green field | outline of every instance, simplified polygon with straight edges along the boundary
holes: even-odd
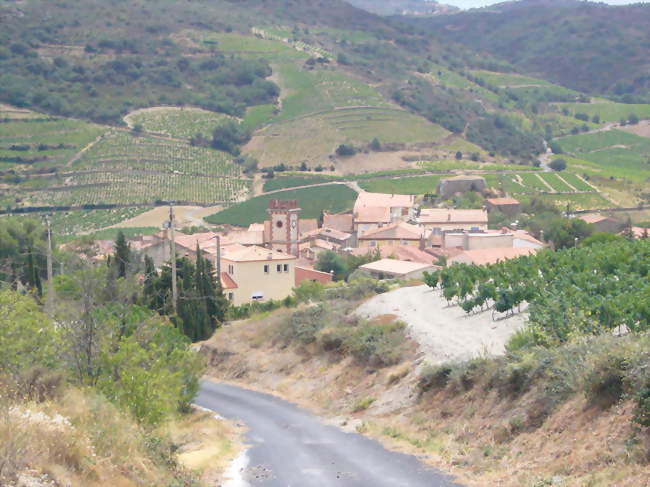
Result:
[[[627,120],[631,114],[635,114],[641,119],[650,119],[650,104],[627,104],[611,102],[606,102],[602,103],[562,103],[556,104],[561,108],[567,108],[571,114],[584,113],[592,117],[597,114],[603,122],[618,122],[622,119]]]
[[[593,191],[593,189],[590,185],[586,183],[575,174],[565,171],[561,172],[561,177],[579,191]]]
[[[564,173],[562,173],[559,177],[557,173],[539,173],[538,175],[549,185],[557,192],[575,192],[567,183],[562,180]]]
[[[125,119],[133,125],[141,125],[145,131],[176,138],[183,138],[187,139],[198,134],[202,134],[209,137],[216,126],[234,118],[227,115],[196,108],[168,107],[154,107],[154,108],[139,110],[126,116]]]
[[[268,104],[266,105],[260,105],[248,108],[245,116],[243,122],[246,126],[252,130],[258,128],[268,122],[273,118],[276,107],[273,105]]]
[[[266,180],[263,186],[263,191],[265,192],[288,188],[328,182],[338,179],[342,179],[335,176],[320,174],[307,174],[303,175],[276,176],[275,178]]]
[[[470,72],[475,76],[481,78],[490,84],[499,87],[513,87],[525,85],[540,86],[557,86],[547,81],[537,78],[522,75],[515,73],[503,73],[481,70],[471,70]]]
[[[410,194],[414,195],[431,194],[437,193],[437,186],[442,176],[432,175],[430,176],[417,176],[394,179],[378,179],[360,182],[359,184],[363,190],[371,192],[397,194]]]
[[[294,199],[298,200],[302,218],[318,218],[323,210],[334,212],[341,212],[351,209],[356,199],[356,192],[342,184],[294,190],[290,190],[270,195],[259,196],[233,206],[206,218],[209,223],[216,224],[229,224],[241,226],[247,226],[252,223],[264,221],[267,217],[267,210],[270,199],[276,199],[289,200]]]

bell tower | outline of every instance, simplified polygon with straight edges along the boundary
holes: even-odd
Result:
[[[299,214],[300,210],[297,200],[271,200],[267,211],[269,215],[270,225],[270,245],[271,249],[280,251],[295,256],[299,256]]]

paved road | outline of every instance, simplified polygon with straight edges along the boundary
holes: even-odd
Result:
[[[243,421],[248,428],[247,441],[251,448],[247,451],[248,461],[244,477],[250,486],[283,487],[461,487],[447,476],[420,463],[415,457],[387,451],[377,442],[357,434],[346,433],[335,427],[325,425],[310,413],[276,397],[233,386],[204,381],[196,401],[197,405],[213,410],[224,417]]]

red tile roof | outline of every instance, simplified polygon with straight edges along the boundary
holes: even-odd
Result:
[[[323,223],[323,227],[327,227],[343,232],[348,233],[352,233],[353,229],[353,215],[350,213],[334,214],[324,213]]]
[[[383,227],[366,231],[363,235],[359,237],[359,240],[418,240],[422,238],[425,232],[423,228],[403,222],[398,222],[393,224]]]
[[[222,289],[226,290],[231,289],[236,289],[239,287],[229,274],[225,272],[221,272],[221,283]]]
[[[499,198],[488,198],[486,201],[493,205],[497,206],[514,205],[519,205],[520,203],[519,201],[513,198],[507,197],[501,197]]]
[[[524,248],[495,248],[471,250],[466,250],[455,256],[450,258],[448,262],[453,263],[459,262],[478,265],[485,265],[497,263],[497,262],[524,256],[530,255],[536,252],[536,249],[526,247]]]

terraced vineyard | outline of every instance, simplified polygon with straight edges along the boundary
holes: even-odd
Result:
[[[24,110],[13,109],[5,106],[0,108],[0,170],[14,169],[20,172],[37,169],[59,167],[64,165],[81,149],[106,130],[103,127],[78,120],[60,119]]]
[[[312,165],[328,163],[328,157],[334,153],[337,146],[343,143],[365,146],[376,138],[383,144],[426,144],[430,145],[443,139],[448,133],[445,129],[422,118],[404,111],[385,108],[345,108],[288,121],[275,123],[257,132],[253,141],[246,149],[247,153],[259,159],[262,166],[269,166],[283,162],[290,165],[297,165],[304,161]]]
[[[627,120],[632,113],[641,119],[650,119],[650,104],[627,104],[604,101],[593,103],[561,103],[557,105],[562,108],[566,108],[570,114],[582,113],[587,114],[590,118],[597,114],[602,122],[618,122],[621,120]]]
[[[124,118],[131,127],[139,125],[146,131],[171,137],[188,139],[198,134],[202,134],[209,137],[214,128],[233,117],[223,114],[195,108],[171,107],[156,107],[140,110],[131,113]]]
[[[554,140],[559,144],[563,151],[578,159],[585,161],[587,165],[598,169],[605,175],[611,175],[629,178],[634,181],[644,182],[650,175],[650,166],[648,162],[650,158],[650,138],[640,136],[620,130],[610,130],[599,132],[565,137]]]
[[[238,201],[247,197],[251,181],[242,177],[239,167],[234,164],[230,155],[207,148],[193,147],[185,142],[146,135],[136,136],[129,132],[67,119],[56,119],[33,113],[5,107],[0,125],[0,148],[1,168],[25,173],[21,177],[10,176],[9,182],[0,195],[0,203],[6,206],[75,205],[152,203],[158,200],[185,201],[203,204]]]

